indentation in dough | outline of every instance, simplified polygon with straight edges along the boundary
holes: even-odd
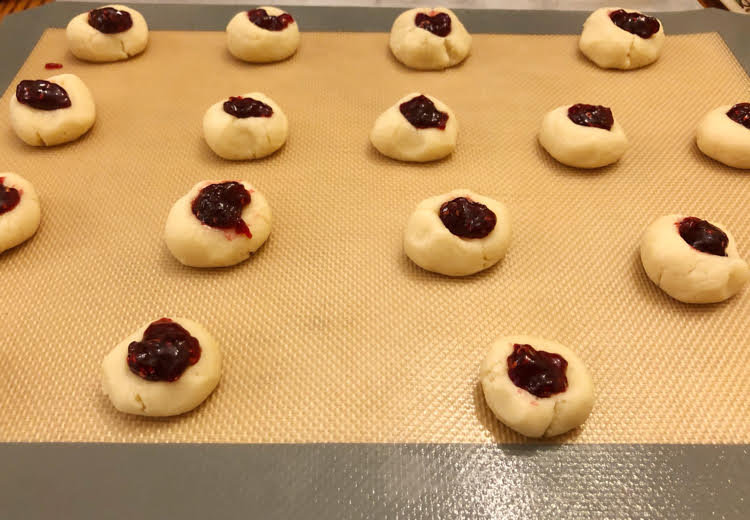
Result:
[[[136,393],[135,398],[135,399],[140,405],[143,412],[147,411],[146,410],[146,406],[140,394]]]

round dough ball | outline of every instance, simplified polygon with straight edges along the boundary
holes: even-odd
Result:
[[[261,247],[271,233],[272,213],[265,197],[246,181],[239,181],[251,195],[251,202],[244,206],[241,215],[250,232],[251,238],[230,229],[215,228],[202,223],[192,212],[192,204],[202,189],[212,184],[219,184],[226,181],[208,181],[198,182],[189,192],[175,203],[169,213],[165,227],[165,239],[168,249],[182,264],[193,267],[221,267],[235,265],[247,259],[251,254]]]
[[[750,169],[750,129],[734,121],[727,116],[727,112],[731,109],[733,105],[723,105],[709,112],[700,122],[697,128],[696,137],[698,147],[704,154],[730,167],[745,169]]]
[[[33,236],[39,227],[41,215],[39,198],[32,184],[22,177],[14,173],[6,172],[0,174],[0,253],[16,246]],[[17,190],[19,198],[18,203],[11,209],[4,212],[1,203],[4,199],[3,194],[10,190]]]
[[[629,32],[617,26],[610,17],[610,13],[622,8],[617,7],[604,7],[594,11],[585,21],[579,43],[579,47],[583,54],[600,67],[626,70],[639,68],[650,64],[657,60],[661,53],[665,38],[663,24],[659,21],[659,31],[645,39]]]
[[[720,256],[700,251],[694,248],[681,237],[677,226],[686,216],[674,214],[658,218],[647,227],[642,236],[640,246],[640,255],[643,266],[649,278],[666,293],[677,300],[687,303],[714,303],[726,300],[738,292],[750,278],[750,267],[738,254],[734,238],[722,224],[710,222],[727,234],[726,256]]]
[[[66,35],[71,53],[79,59],[92,62],[111,62],[125,60],[143,52],[148,42],[148,26],[143,16],[137,11],[127,6],[116,4],[109,4],[96,9],[107,7],[130,13],[132,21],[132,26],[123,32],[111,33],[101,32],[88,23],[89,12],[82,13],[72,18],[66,29]]]
[[[451,154],[456,146],[458,130],[458,122],[453,111],[446,105],[435,97],[424,95],[434,104],[436,109],[448,115],[444,129],[436,128],[418,128],[411,124],[400,111],[400,105],[421,95],[420,93],[412,93],[402,98],[378,117],[375,122],[370,134],[370,139],[375,148],[382,154],[394,159],[411,162],[426,162],[441,159]]]
[[[473,274],[492,266],[504,257],[509,246],[511,235],[510,215],[504,204],[466,189],[458,189],[445,194],[423,200],[409,218],[404,235],[404,250],[408,257],[423,269],[449,276],[464,276]],[[440,209],[443,204],[459,197],[465,198],[484,205],[494,213],[497,220],[494,228],[485,238],[463,238],[452,233],[444,224],[440,217]]]
[[[570,349],[556,342],[529,336],[500,337],[491,344],[480,370],[480,379],[487,404],[498,419],[512,429],[528,437],[549,437],[561,434],[579,426],[587,419],[593,407],[594,396],[593,381],[583,361]],[[565,391],[546,397],[539,397],[515,385],[509,376],[507,359],[513,352],[514,344],[530,345],[536,350],[561,355],[568,363],[565,373],[568,385]]]
[[[294,19],[282,30],[269,30],[259,26],[252,22],[249,17],[249,11],[243,11],[236,14],[226,27],[228,49],[232,55],[241,60],[249,62],[260,63],[273,62],[283,60],[293,55],[299,46],[300,36],[298,25]],[[267,6],[257,8],[265,10],[268,15],[277,17],[285,14],[291,17],[288,13],[275,7]]]
[[[281,147],[286,141],[288,134],[288,121],[283,111],[273,100],[259,92],[252,92],[237,97],[250,98],[272,107],[273,113],[270,117],[245,117],[241,118],[231,115],[224,110],[223,105],[228,100],[222,100],[211,106],[206,112],[203,119],[203,130],[205,139],[210,148],[223,159],[236,160],[258,159],[270,155]]]
[[[11,126],[18,137],[26,143],[33,146],[52,146],[72,141],[86,133],[93,125],[96,118],[96,110],[93,97],[89,89],[78,76],[71,74],[62,74],[47,78],[47,81],[60,85],[68,94],[72,106],[53,110],[41,110],[19,102],[15,96],[11,96],[9,105]]]
[[[222,354],[217,341],[202,325],[185,318],[173,318],[172,321],[178,323],[192,336],[198,340],[201,350],[200,358],[194,365],[188,366],[177,381],[151,381],[143,378],[131,371],[127,362],[129,344],[142,340],[145,331],[152,322],[147,323],[120,343],[106,355],[102,363],[102,389],[117,410],[125,413],[148,416],[171,416],[185,413],[195,408],[205,400],[217,386],[221,375]]]
[[[628,140],[622,128],[616,118],[610,130],[596,127],[584,126],[574,123],[568,116],[568,110],[571,105],[565,105],[548,112],[543,119],[539,135],[539,140],[544,149],[557,160],[566,165],[579,168],[598,168],[616,162],[621,158],[628,146]]]
[[[397,17],[390,32],[390,48],[396,58],[405,65],[412,68],[422,70],[439,70],[457,65],[467,57],[470,51],[472,39],[461,22],[451,10],[443,7],[431,8],[423,7],[406,11]],[[416,25],[415,18],[421,13],[431,17],[443,12],[450,17],[451,29],[447,36],[440,36]]]

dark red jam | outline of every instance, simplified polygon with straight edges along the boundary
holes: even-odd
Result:
[[[270,31],[280,31],[285,29],[290,24],[295,22],[291,15],[284,13],[278,16],[271,15],[264,9],[259,8],[247,12],[251,22],[257,26]]]
[[[411,124],[418,129],[433,128],[444,130],[449,117],[447,113],[441,112],[437,109],[432,101],[423,94],[403,103],[399,107],[400,111]]]
[[[116,9],[112,7],[103,7],[105,8],[95,9],[89,12],[88,20],[88,24],[99,31],[106,34],[112,34],[124,32],[131,28],[133,24],[131,16],[129,12]]]
[[[202,189],[192,203],[192,212],[202,223],[214,228],[225,229],[231,229],[252,239],[251,232],[242,218],[243,207],[251,202],[251,195],[240,182],[229,181],[221,183],[209,185]]]
[[[224,102],[223,109],[226,113],[238,118],[259,117],[271,117],[273,114],[273,109],[268,105],[252,98],[244,98],[240,96],[230,97],[229,100]]]
[[[568,108],[568,116],[576,125],[600,128],[606,130],[610,130],[614,122],[613,116],[611,110],[607,107],[596,105],[576,104]]]
[[[17,189],[10,187],[4,185],[5,178],[0,176],[0,215],[8,212],[14,209],[20,201],[21,194]]]
[[[45,69],[51,70],[52,69],[60,69],[64,66],[60,63],[49,62],[45,64]]]
[[[726,256],[726,248],[728,244],[728,237],[722,230],[707,221],[694,217],[687,217],[677,223],[678,230],[681,237],[692,247],[702,252],[719,256]]]
[[[738,103],[733,106],[727,113],[728,117],[739,124],[740,124],[749,129],[750,129],[750,103]]]
[[[445,226],[452,234],[465,238],[485,238],[495,227],[497,219],[495,213],[486,206],[463,197],[459,197],[450,201],[446,202],[440,207],[439,214],[441,220]]]
[[[16,89],[16,98],[19,103],[25,104],[34,108],[44,110],[53,110],[71,107],[71,102],[67,92],[63,87],[55,83],[44,80],[22,80],[18,85]]]
[[[568,384],[566,375],[567,361],[560,355],[536,350],[529,344],[514,344],[512,353],[507,359],[509,377],[516,386],[523,389],[536,396],[543,398],[566,391]]]
[[[436,35],[436,36],[445,37],[451,32],[451,19],[449,15],[445,13],[438,13],[431,16],[424,13],[418,13],[415,18],[415,25]]]
[[[163,318],[150,324],[144,333],[142,340],[131,342],[128,347],[127,363],[131,371],[142,378],[151,381],[162,381],[173,382],[180,378],[187,368],[197,363],[201,355],[201,348],[198,340],[180,325],[167,318]]]
[[[610,13],[610,18],[615,25],[624,30],[645,39],[647,39],[658,32],[660,28],[660,23],[656,18],[647,16],[641,13],[635,12],[626,12],[623,8]]]

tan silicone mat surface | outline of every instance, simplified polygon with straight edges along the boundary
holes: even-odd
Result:
[[[733,232],[743,256],[750,257],[750,175],[704,158],[693,143],[698,118],[715,106],[747,99],[750,81],[717,34],[669,36],[661,60],[648,69],[623,73],[599,70],[577,53],[576,36],[475,35],[472,55],[463,66],[443,72],[410,72],[390,58],[385,34],[305,33],[298,55],[281,64],[256,66],[235,62],[226,52],[222,32],[153,32],[147,53],[126,63],[87,65],[67,54],[63,30],[48,30],[15,79],[48,77],[43,63],[57,60],[87,83],[97,99],[98,119],[90,134],[73,144],[38,150],[22,144],[10,130],[6,111],[15,80],[0,102],[0,170],[17,171],[35,184],[44,206],[41,229],[31,241],[1,255],[0,441],[245,442],[525,442],[491,417],[478,384],[478,368],[487,346],[497,335],[526,333],[555,339],[577,350],[592,371],[597,391],[595,409],[584,427],[561,438],[577,442],[750,442],[750,294],[747,289],[723,305],[691,306],[670,299],[647,280],[636,254],[640,232],[655,217],[679,211],[724,223]],[[147,419],[116,413],[99,388],[99,365],[106,352],[143,323],[164,316],[183,316],[202,322],[218,337],[225,352],[223,379],[215,393],[196,411],[174,419]],[[252,259],[231,269],[201,270],[182,267],[166,250],[161,233],[170,205],[200,179],[248,179],[267,196],[276,218],[270,240]],[[406,219],[421,199],[464,186],[507,203],[512,214],[514,238],[506,260],[483,274],[453,280],[418,269],[402,253],[401,238]],[[459,147],[448,160],[427,165],[402,164],[380,156],[369,144],[368,133],[378,114],[411,90],[433,94],[453,108],[460,122]],[[201,119],[207,107],[222,98],[254,90],[265,92],[282,106],[290,121],[290,140],[277,155],[255,162],[226,162],[215,156],[201,138]],[[631,139],[631,147],[619,164],[591,173],[556,164],[537,144],[536,134],[544,112],[574,101],[609,105]]]

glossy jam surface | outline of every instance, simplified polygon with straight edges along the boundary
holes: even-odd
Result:
[[[4,185],[5,178],[0,176],[0,215],[8,212],[14,209],[20,201],[21,194],[17,189],[10,187]]]
[[[71,106],[71,102],[67,92],[63,87],[55,83],[44,80],[22,80],[18,85],[16,89],[16,98],[18,102],[40,110],[53,110],[67,108]]]
[[[419,95],[403,103],[399,107],[400,111],[409,122],[418,129],[437,128],[444,131],[449,117],[447,113],[441,112],[437,109],[432,101],[424,95]]]
[[[162,381],[173,382],[180,378],[186,369],[199,361],[201,354],[200,342],[180,325],[167,318],[163,318],[150,324],[144,333],[142,340],[131,342],[128,347],[127,363],[131,371],[142,378],[151,381]]]
[[[133,24],[131,16],[129,12],[116,9],[112,7],[103,7],[105,8],[95,9],[89,12],[88,20],[88,24],[99,31],[106,34],[112,34],[124,32],[131,28]]]
[[[273,109],[268,105],[252,98],[244,98],[240,96],[235,96],[224,102],[223,109],[226,113],[238,118],[261,117],[271,117],[273,114]]]
[[[64,66],[61,63],[49,62],[45,64],[45,69],[51,70],[52,69],[60,69]]]
[[[611,110],[607,107],[597,105],[577,104],[568,108],[568,116],[576,125],[600,128],[606,130],[611,130],[614,122],[613,116]]]
[[[734,121],[742,125],[746,128],[750,129],[750,103],[737,103],[727,112],[727,116]]]
[[[507,359],[509,377],[515,385],[538,397],[549,397],[555,394],[563,392],[567,389],[568,383],[566,375],[567,361],[560,355],[536,350],[529,344],[514,344],[512,353]]]
[[[209,185],[202,189],[192,203],[192,212],[202,223],[215,228],[233,230],[237,233],[252,238],[251,232],[242,218],[243,207],[251,202],[251,195],[240,182],[229,181],[221,183]]]
[[[439,212],[440,219],[448,230],[453,234],[463,238],[485,238],[495,227],[497,219],[495,213],[486,206],[463,197],[459,197],[449,201],[441,205]]]
[[[687,217],[677,223],[678,231],[683,240],[695,249],[702,252],[719,256],[727,256],[726,252],[726,248],[728,244],[728,237],[721,229],[704,220],[694,217]]]
[[[650,17],[638,12],[626,12],[623,8],[610,13],[610,18],[616,26],[624,30],[645,39],[647,39],[658,32],[660,28],[660,23],[656,18]]]
[[[431,16],[424,13],[418,13],[415,18],[415,25],[436,35],[436,36],[445,37],[449,35],[451,31],[451,19],[449,15],[445,13],[437,13]]]
[[[280,31],[287,28],[289,24],[294,23],[292,16],[286,13],[276,16],[268,14],[266,10],[260,8],[248,11],[248,16],[251,22],[257,26],[270,31]]]

